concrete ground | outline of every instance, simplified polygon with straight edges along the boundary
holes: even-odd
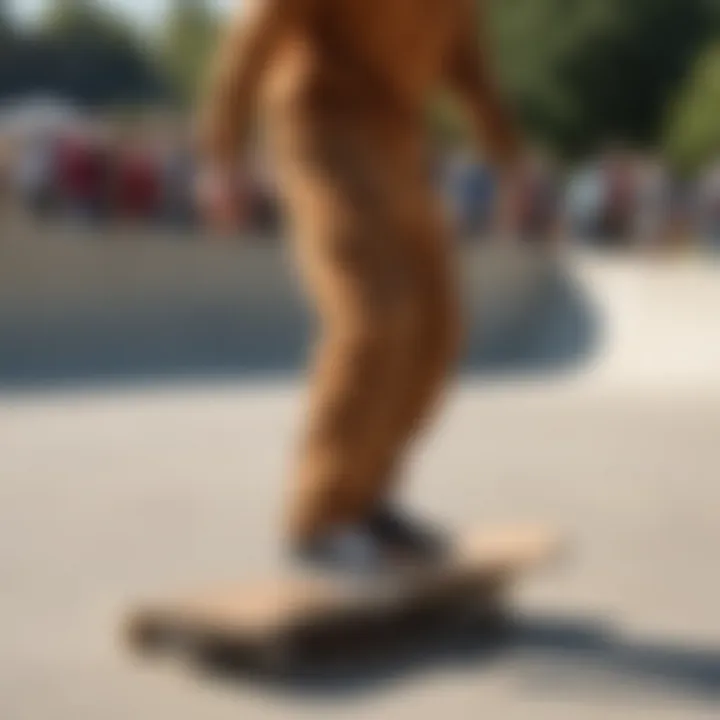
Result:
[[[267,574],[279,562],[275,539],[283,487],[303,404],[299,380],[202,379],[110,387],[15,390],[0,399],[0,717],[15,720],[238,719],[305,717],[352,718],[569,718],[716,718],[720,712],[720,573],[716,554],[720,545],[720,325],[720,271],[705,264],[581,259],[575,269],[595,311],[599,335],[592,352],[574,369],[463,377],[454,390],[439,424],[412,462],[411,502],[454,528],[528,520],[554,522],[575,536],[575,554],[570,563],[519,588],[520,629],[512,641],[492,654],[471,643],[433,645],[381,670],[280,687],[237,680],[202,678],[132,661],[116,643],[117,621],[129,600],[145,594]],[[549,315],[531,329],[552,344],[568,336]]]

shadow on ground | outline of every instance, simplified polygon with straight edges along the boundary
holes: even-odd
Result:
[[[580,699],[590,702],[596,699],[646,702],[653,698],[658,701],[671,697],[676,700],[714,704],[720,702],[720,650],[649,641],[636,641],[622,636],[609,625],[595,619],[570,619],[558,617],[529,617],[518,619],[500,635],[487,636],[486,628],[460,627],[440,633],[427,633],[399,649],[355,664],[336,662],[331,665],[283,676],[248,677],[247,672],[229,662],[216,662],[200,666],[211,677],[229,683],[263,682],[274,691],[280,690],[295,695],[329,697],[363,694],[396,684],[433,670],[481,671],[502,665],[504,678],[509,675],[515,692],[557,700]]]
[[[114,313],[106,308],[88,308],[82,315],[27,323],[20,319],[0,322],[0,389],[77,384],[112,384],[163,379],[250,379],[294,376],[304,368],[312,335],[310,318],[303,307],[285,308],[270,319],[253,312],[252,306],[241,309],[224,299],[184,301],[180,298],[170,307],[152,309],[139,304],[135,311]],[[483,327],[469,319],[464,371],[470,375],[562,371],[576,366],[592,357],[602,330],[599,316],[586,291],[577,280],[559,270],[541,289],[528,311],[500,328]]]

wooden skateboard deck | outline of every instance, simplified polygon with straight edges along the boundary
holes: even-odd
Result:
[[[441,563],[382,582],[351,584],[327,577],[300,577],[256,585],[248,584],[216,589],[178,599],[137,605],[130,613],[125,626],[125,636],[133,650],[144,653],[166,653],[191,658],[212,659],[212,655],[259,669],[281,671],[309,657],[360,651],[361,646],[384,641],[402,632],[411,634],[437,622],[457,618],[468,611],[486,620],[490,630],[503,616],[508,588],[519,575],[553,559],[562,546],[558,534],[544,528],[518,528],[474,533],[461,537]]]

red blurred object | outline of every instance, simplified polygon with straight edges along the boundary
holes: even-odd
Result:
[[[142,149],[129,149],[119,154],[117,159],[116,174],[116,199],[117,207],[121,215],[128,218],[139,219],[150,218],[158,212],[161,199],[161,189],[160,170],[156,161],[152,154]]]
[[[73,136],[64,136],[58,139],[56,161],[56,165],[61,195],[69,202],[76,207],[89,203],[101,180],[101,169],[90,143],[81,138]]]

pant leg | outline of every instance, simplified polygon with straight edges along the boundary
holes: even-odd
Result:
[[[309,293],[317,308],[321,328],[312,377],[306,429],[293,482],[288,531],[293,540],[307,539],[335,525],[362,520],[367,511],[367,498],[378,481],[375,476],[394,415],[388,410],[396,405],[395,397],[408,352],[406,334],[402,332],[408,296],[407,271],[390,210],[393,203],[377,177],[382,163],[353,147],[346,155],[312,158],[314,162],[294,168],[284,186],[294,224],[296,253]]]
[[[396,489],[402,469],[402,462],[413,440],[431,421],[441,402],[459,351],[461,336],[459,284],[456,274],[454,247],[447,235],[441,214],[434,206],[434,200],[421,191],[419,197],[427,196],[424,202],[416,202],[404,236],[405,263],[408,275],[409,314],[404,325],[407,336],[404,345],[407,349],[403,356],[403,366],[398,374],[388,431],[383,447],[376,455],[378,466],[372,474],[375,480],[366,503],[371,508],[382,505]]]

